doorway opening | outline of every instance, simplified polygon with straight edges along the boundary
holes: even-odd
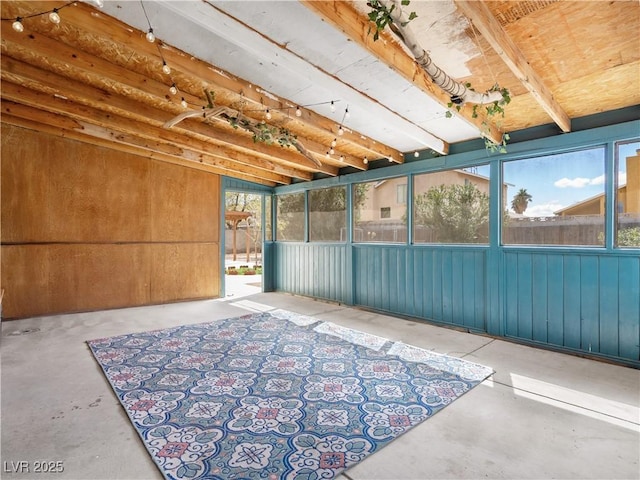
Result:
[[[263,195],[254,193],[227,191],[225,197],[224,275],[225,295],[226,299],[233,299],[263,292],[262,275],[262,249],[263,229],[262,225]]]

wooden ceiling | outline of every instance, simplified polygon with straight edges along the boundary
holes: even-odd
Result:
[[[438,65],[464,71],[455,78],[483,91],[497,82],[511,91],[512,101],[504,118],[486,128],[486,117],[474,118],[468,105],[450,121],[444,118],[450,98],[425,75],[389,31],[377,42],[373,42],[362,2],[305,1],[300,3],[313,24],[295,26],[299,29],[331,28],[336,35],[322,44],[296,32],[296,41],[280,40],[272,31],[287,33],[282,24],[265,25],[269,11],[274,12],[273,22],[293,10],[291,2],[176,2],[163,10],[148,2],[154,25],[172,20],[170,8],[184,13],[192,5],[229,16],[244,29],[235,39],[247,38],[248,32],[270,45],[262,61],[249,46],[250,56],[237,55],[240,41],[221,51],[219,59],[207,59],[179,43],[189,35],[184,29],[164,34],[156,28],[156,43],[146,41],[144,25],[132,20],[127,23],[105,12],[127,19],[127,9],[140,9],[140,2],[106,2],[102,10],[80,1],[60,9],[61,22],[53,25],[46,16],[28,17],[66,4],[62,2],[1,1],[2,25],[1,76],[2,122],[17,125],[144,156],[273,186],[356,170],[366,170],[373,159],[388,159],[399,164],[407,153],[428,148],[445,154],[452,143],[486,135],[499,140],[502,133],[555,122],[559,131],[570,131],[573,118],[640,104],[640,6],[639,2],[501,1],[412,2],[409,9],[418,12],[417,34]],[[228,121],[236,115],[257,127],[262,122],[291,132],[307,156],[294,146],[254,142],[253,133]],[[299,87],[301,82],[280,72],[287,60],[315,85],[338,85],[349,101],[336,97],[337,112],[329,113],[328,94],[307,103],[313,89]],[[222,115],[188,118],[167,129],[164,124],[187,110],[200,110],[209,104],[204,91],[212,92]],[[331,72],[330,65],[346,59],[339,54],[357,46],[360,57]],[[218,49],[212,38],[220,33],[216,24],[210,40],[199,35],[190,40]],[[432,35],[435,23],[454,25],[435,41]],[[23,17],[24,32],[15,32],[10,26],[15,17]],[[452,65],[453,51],[467,53],[461,65]],[[344,115],[345,104],[359,114],[352,121]],[[171,68],[170,76],[162,71],[162,57]],[[172,81],[180,90],[175,96],[168,91]],[[345,126],[343,136],[336,133],[341,122]],[[436,10],[447,14],[438,19]]]

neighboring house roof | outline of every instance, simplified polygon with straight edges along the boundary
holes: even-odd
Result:
[[[594,202],[599,200],[605,196],[604,192],[585,199],[553,212],[556,215],[560,215],[571,211],[577,208],[582,207],[590,203],[594,203]],[[626,189],[626,185],[623,185],[618,188],[619,193],[625,189]]]

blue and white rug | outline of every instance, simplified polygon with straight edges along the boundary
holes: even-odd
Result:
[[[330,479],[352,466],[449,404],[493,373],[490,368],[455,358],[434,353],[283,310],[267,312],[207,323],[94,340],[88,344],[153,459],[167,479],[222,479],[305,480]]]

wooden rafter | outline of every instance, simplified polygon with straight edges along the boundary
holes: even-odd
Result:
[[[306,149],[322,161],[327,168],[319,169],[324,173],[335,176],[338,166],[352,166],[361,170],[368,168],[363,158],[393,157],[397,161],[401,161],[403,155],[396,150],[367,138],[357,132],[345,131],[345,135],[340,137],[334,158],[326,159],[327,146],[335,136],[336,123],[303,108],[303,115],[299,118],[289,116],[281,110],[291,107],[291,102],[273,96],[257,87],[168,46],[162,45],[163,55],[172,68],[172,76],[189,105],[203,105],[202,91],[203,87],[213,90],[217,93],[216,103],[225,104],[232,108],[241,102],[247,110],[244,114],[258,120],[262,120],[261,108],[270,108],[273,114],[273,124],[284,126],[301,139]],[[80,57],[89,58],[88,63],[105,62],[111,65],[110,70],[119,70],[130,78],[127,82],[130,86],[171,104],[163,106],[167,111],[174,109],[165,121],[181,111],[175,109],[177,102],[168,102],[164,99],[168,87],[159,70],[160,60],[156,46],[145,41],[143,34],[111,18],[84,5],[79,4],[73,8],[66,9],[64,25],[54,26],[46,22],[32,26],[34,30],[49,38],[43,41],[59,40],[70,50],[80,48]],[[27,8],[34,10],[47,7],[45,2],[12,2],[14,9]],[[107,67],[102,65],[93,69],[97,72]],[[341,154],[345,161],[341,164],[337,159]],[[74,59],[73,63],[79,63],[80,59]]]
[[[214,133],[211,128],[200,124],[193,125],[196,130],[203,130],[199,135],[191,131],[186,137],[184,130],[180,134],[159,128],[164,113],[143,104],[137,104],[129,99],[119,97],[85,85],[76,85],[76,90],[66,92],[66,107],[70,114],[82,115],[83,120],[95,123],[100,116],[122,119],[114,125],[120,129],[125,128],[137,135],[143,135],[148,132],[154,138],[182,146],[186,152],[194,152],[231,161],[230,167],[236,164],[244,164],[259,172],[263,170],[305,180],[312,179],[312,174],[307,171],[275,162],[267,156],[256,155],[255,153],[231,148],[219,139],[210,137]],[[42,107],[50,104],[67,80],[63,77],[20,62],[3,55],[2,62],[3,98],[32,105],[34,101],[42,101]],[[129,110],[124,108],[124,103],[130,109],[136,109],[140,115],[131,115]],[[33,98],[35,93],[27,91],[26,86],[41,94],[37,99]],[[99,116],[90,115],[94,112],[102,112]],[[55,108],[62,108],[61,104]]]
[[[68,90],[69,80],[77,80],[79,74],[75,66],[65,62],[66,58],[57,58],[55,54],[43,55],[36,49],[26,48],[7,39],[3,44],[2,73],[4,80],[11,80],[19,84],[37,84],[42,91],[52,95],[59,94],[71,99],[80,104],[91,106],[102,111],[158,126],[163,124],[167,117],[166,110],[159,109],[148,103],[146,97],[137,98],[135,89],[127,91],[127,96],[117,94],[123,86],[97,83],[94,87],[86,77],[84,83],[76,81],[73,89]],[[248,135],[242,136],[225,131],[197,122],[193,122],[181,129],[180,133],[212,143],[201,148],[201,151],[214,151],[225,158],[257,167],[259,172],[262,166],[267,170],[306,180],[311,179],[311,172],[320,170],[329,175],[337,174],[337,167],[323,165],[320,169],[314,164],[303,164],[306,160],[293,151],[274,146],[254,143]],[[94,65],[99,64],[99,59],[85,58],[84,61]],[[130,131],[136,134],[144,129],[134,124]],[[175,109],[182,109],[167,102],[160,102],[163,108],[170,104]],[[33,63],[41,63],[42,68],[27,64],[23,60]],[[168,136],[172,133],[158,131],[157,135]],[[179,142],[180,137],[173,133],[173,142]],[[193,149],[194,139],[186,142]],[[93,74],[93,78],[102,81],[100,75]],[[11,54],[22,60],[12,59]],[[30,55],[27,59],[22,54]],[[43,70],[47,68],[54,71]]]
[[[504,30],[498,21],[492,14],[487,5],[481,1],[455,0],[456,6],[472,23],[502,59],[509,68],[559,127],[565,132],[569,132],[571,128],[571,120],[567,114],[554,98],[552,93],[526,59],[518,47]]]
[[[367,17],[358,11],[350,2],[301,0],[304,5],[340,30],[406,79],[414,84],[433,99],[445,108],[451,100],[448,94],[441,90],[425,72],[418,66],[416,62],[391,35],[384,31],[379,33],[381,38],[377,41],[373,41],[373,36],[370,32],[371,25]],[[485,136],[496,143],[502,143],[502,132],[480,112],[474,117],[473,107],[465,104],[456,114],[480,131]]]

